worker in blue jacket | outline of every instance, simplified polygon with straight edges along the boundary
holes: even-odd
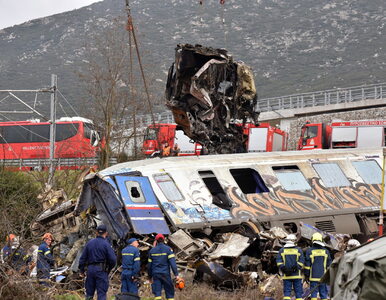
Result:
[[[19,240],[17,236],[13,234],[9,234],[6,239],[7,243],[1,251],[1,263],[7,263],[13,268],[18,271],[22,274],[27,274],[28,265],[31,261],[31,258],[24,250],[20,245]]]
[[[8,234],[6,238],[6,242],[5,246],[1,249],[1,263],[6,263],[8,260],[12,252],[12,244],[15,239],[16,239],[16,235],[12,234]]]
[[[164,236],[161,234],[157,234],[155,240],[156,238],[156,246],[150,250],[149,254],[148,263],[148,273],[150,278],[152,282],[152,290],[155,296],[154,300],[158,300],[162,299],[162,288],[164,288],[167,300],[174,300],[174,287],[173,282],[171,278],[170,268],[171,268],[177,280],[179,280],[178,272],[174,254],[171,248],[164,243]]]
[[[41,245],[40,245],[38,249],[37,264],[37,278],[39,279],[39,283],[46,285],[48,285],[48,281],[50,277],[50,268],[55,266],[54,265],[55,263],[54,259],[53,254],[51,251],[51,245],[54,239],[51,233],[45,233],[43,236],[43,241]]]
[[[116,256],[110,244],[106,238],[108,234],[106,226],[102,224],[97,227],[97,237],[91,240],[86,245],[79,260],[79,269],[83,277],[87,266],[87,272],[85,285],[86,291],[86,299],[92,299],[96,289],[98,297],[98,300],[105,300],[109,285],[108,273],[112,270],[116,263]]]
[[[140,253],[138,249],[139,243],[136,238],[130,238],[127,242],[129,245],[122,250],[122,269],[123,269],[121,277],[122,284],[121,288],[121,292],[125,293],[130,293],[138,295],[138,286],[136,282],[138,279],[140,268]]]
[[[302,300],[303,289],[302,286],[302,277],[301,272],[304,266],[304,257],[303,252],[300,248],[295,245],[297,239],[294,234],[289,234],[286,239],[286,243],[283,248],[280,249],[276,259],[278,268],[282,272],[283,276],[283,293],[284,295],[283,300],[290,300],[291,296],[292,286],[295,292],[296,300]]]
[[[305,272],[306,280],[310,280],[310,289],[313,290],[311,294],[311,300],[317,300],[317,295],[319,291],[320,300],[325,300],[328,298],[328,294],[327,285],[324,283],[320,283],[320,279],[325,273],[327,269],[330,265],[332,260],[329,251],[324,247],[323,238],[320,233],[314,233],[312,237],[312,247],[306,251],[305,264]]]

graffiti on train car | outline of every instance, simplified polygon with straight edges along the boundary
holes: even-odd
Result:
[[[227,187],[226,192],[236,206],[231,209],[231,213],[233,217],[252,216],[265,216],[280,215],[288,213],[300,213],[349,208],[374,207],[379,206],[379,200],[381,196],[381,184],[364,184],[350,179],[351,186],[326,188],[321,183],[320,178],[311,178],[312,189],[307,191],[286,191],[280,186],[273,188],[273,192],[256,194],[247,194],[245,199],[239,195],[236,188],[232,187]]]
[[[187,191],[189,202],[184,201],[181,203],[160,200],[164,210],[167,212],[168,216],[172,219],[175,224],[181,224],[196,223],[205,221],[233,219],[229,211],[221,208],[209,201],[208,202],[209,195],[203,182],[199,180],[193,180],[189,182],[189,187]],[[201,218],[205,214],[205,220]]]

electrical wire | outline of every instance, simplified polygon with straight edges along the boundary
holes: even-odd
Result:
[[[18,124],[14,124],[13,126],[17,126],[22,128],[28,132],[30,132],[30,133],[43,139],[44,140],[49,141],[49,139],[45,138],[45,137],[38,134],[27,128],[29,126],[26,126]],[[0,113],[1,117],[2,116],[10,122],[15,122],[15,123],[18,121],[14,121],[4,115],[5,114]],[[36,124],[38,124],[37,122]]]
[[[60,91],[58,88],[57,91],[62,97],[70,107],[77,117],[78,116],[80,115],[78,113],[71,104],[66,98]]]

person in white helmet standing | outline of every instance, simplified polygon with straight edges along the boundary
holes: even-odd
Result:
[[[293,288],[295,292],[296,300],[302,300],[303,289],[302,286],[302,277],[301,272],[304,266],[304,258],[303,251],[295,244],[297,240],[296,235],[290,233],[285,240],[286,243],[283,248],[280,249],[276,259],[278,268],[282,272],[283,284],[283,293],[284,295],[283,300],[290,300],[291,296],[292,288]]]

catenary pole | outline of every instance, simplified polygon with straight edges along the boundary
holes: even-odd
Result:
[[[53,74],[51,76],[51,92],[50,113],[50,158],[49,177],[48,184],[52,187],[54,183],[54,174],[55,168],[54,164],[55,154],[55,148],[56,126],[56,113],[57,91],[57,75]]]

